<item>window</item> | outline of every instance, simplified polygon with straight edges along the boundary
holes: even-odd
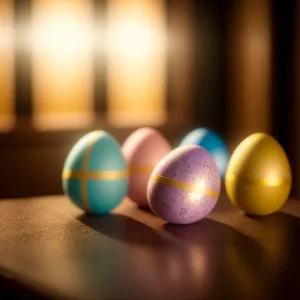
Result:
[[[167,16],[165,2],[161,0],[113,0],[101,1],[106,5],[100,5],[98,0],[32,0],[19,3],[14,11],[15,1],[1,1],[1,12],[0,17],[1,27],[0,56],[1,60],[0,71],[0,107],[1,127],[5,130],[13,125],[14,111],[18,111],[14,106],[14,85],[28,85],[18,90],[27,90],[26,97],[22,92],[22,111],[27,113],[34,129],[38,131],[66,129],[87,128],[99,117],[95,102],[105,100],[105,111],[101,115],[114,127],[160,126],[165,124],[167,118],[166,107],[167,53],[166,20]],[[18,59],[16,72],[22,73],[21,80],[14,81],[14,58]],[[14,50],[14,39],[18,40],[16,45],[27,47],[20,52]],[[98,100],[99,90],[102,86],[106,86],[100,96],[105,99]],[[101,64],[96,63],[99,57],[106,60]],[[14,18],[18,25],[14,34]],[[96,19],[100,15],[104,20]]]

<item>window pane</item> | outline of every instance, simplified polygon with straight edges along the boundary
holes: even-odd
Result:
[[[93,57],[92,53],[93,49],[93,0],[33,0],[32,5],[32,24],[31,28],[33,75],[33,97],[34,125],[39,129],[64,129],[72,127],[80,127],[89,125],[92,121],[93,117]]]
[[[5,131],[10,130],[13,126],[15,121],[14,108],[14,65],[13,61],[14,51],[13,26],[14,28],[13,19],[13,1],[6,0],[8,1],[0,1],[0,131]]]
[[[165,20],[164,3],[160,0],[109,0],[108,5],[107,27],[108,31],[108,117],[110,122],[116,126],[162,125],[165,121],[166,117],[165,106],[165,96],[166,80],[165,76],[166,62],[165,44],[166,40],[165,33]]]

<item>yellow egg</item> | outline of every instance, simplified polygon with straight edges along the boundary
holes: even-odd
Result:
[[[267,215],[275,212],[281,208],[289,196],[292,180],[290,165],[287,157],[282,147],[273,137],[264,133],[254,133],[241,142],[231,156],[225,176],[225,185],[228,196],[231,202],[248,214],[253,215]]]

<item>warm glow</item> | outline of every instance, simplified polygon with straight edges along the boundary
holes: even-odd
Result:
[[[9,130],[13,127],[15,122],[14,107],[14,64],[13,60],[14,50],[13,31],[14,27],[13,20],[13,1],[6,0],[8,1],[0,1],[0,131],[5,131]]]
[[[35,46],[50,54],[68,59],[69,56],[74,56],[85,51],[86,45],[91,46],[91,33],[88,22],[81,22],[73,15],[62,9],[64,8],[57,8],[62,10],[56,12],[53,16],[49,16],[46,20],[41,21],[41,25],[33,27],[32,38]]]
[[[207,267],[206,263],[207,259],[207,255],[201,247],[193,246],[191,244],[190,248],[189,255],[191,270],[192,273],[194,278],[199,280],[199,278],[204,278],[207,271]]]
[[[31,38],[33,61],[33,90],[34,124],[39,129],[58,129],[62,128],[87,126],[91,123],[93,114],[93,60],[92,52],[93,48],[93,0],[33,0],[32,7],[33,8],[32,15]]]
[[[133,10],[128,14],[138,14],[132,19],[128,18],[124,18],[119,20],[115,20],[111,27],[110,37],[108,39],[108,47],[111,54],[118,55],[125,55],[128,59],[135,60],[141,58],[146,58],[150,55],[155,51],[154,45],[157,43],[162,43],[162,36],[158,35],[154,28],[151,28],[151,26],[147,20],[143,20],[143,16]]]
[[[110,0],[108,5],[108,103],[109,111],[108,116],[111,123],[116,126],[160,125],[164,123],[166,118],[165,107],[165,81],[166,47],[164,6],[162,0]]]

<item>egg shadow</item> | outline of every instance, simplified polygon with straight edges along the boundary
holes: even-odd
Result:
[[[237,249],[238,253],[246,260],[253,261],[256,265],[255,261],[259,261],[264,250],[256,241],[234,228],[220,222],[206,218],[198,222],[184,226],[169,224],[162,225],[163,229],[168,233],[180,240],[181,243],[187,245],[192,245],[200,247],[209,251],[215,252],[215,255],[223,255],[225,250],[233,246]],[[257,267],[261,266],[257,263]]]
[[[80,221],[80,222],[94,230],[106,236],[119,241],[130,244],[140,245],[157,248],[161,247],[165,247],[169,245],[169,242],[160,235],[152,228],[127,216],[122,215],[118,214],[113,214],[101,216],[92,216],[87,214],[83,214],[76,218]]]
[[[138,205],[138,209],[139,209],[150,214],[155,216],[154,212],[152,210],[149,206],[145,205]]]
[[[296,247],[300,250],[300,218],[296,216],[283,212],[276,212],[272,214],[267,216],[247,216],[257,222],[261,224],[273,232],[276,233],[280,232],[285,238],[286,242],[293,243],[290,247],[294,249]]]
[[[144,205],[140,204],[139,204],[131,199],[132,198],[128,197],[129,201],[135,204],[138,209],[144,211],[153,215],[155,215],[152,210],[149,206],[148,204],[142,204]],[[145,202],[147,203],[147,201]]]
[[[208,247],[213,246],[210,244],[226,245],[229,241],[227,238],[228,236],[230,240],[230,243],[234,239],[235,243],[243,245],[257,248],[257,243],[249,237],[242,233],[236,229],[230,226],[214,220],[207,218],[202,219],[202,220],[192,224],[182,226],[168,223],[161,226],[165,231],[178,239],[185,244],[192,244],[200,246]]]
[[[252,219],[262,223],[269,223],[278,222],[284,224],[287,222],[288,224],[298,226],[298,223],[300,223],[300,217],[284,212],[280,211],[278,211],[268,215],[264,216],[252,215],[247,215]]]

